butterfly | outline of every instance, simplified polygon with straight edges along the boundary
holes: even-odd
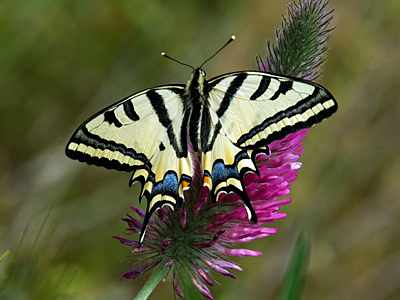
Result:
[[[337,110],[337,103],[331,94],[323,87],[312,82],[297,78],[258,71],[244,71],[225,74],[207,80],[205,71],[201,67],[193,69],[190,80],[185,84],[165,85],[148,89],[132,95],[102,110],[91,117],[76,130],[66,147],[66,156],[85,163],[133,173],[129,185],[139,181],[141,185],[140,201],[144,196],[147,200],[147,207],[140,238],[141,242],[152,213],[166,204],[177,210],[182,209],[184,202],[184,191],[190,188],[194,174],[194,153],[201,153],[202,185],[208,187],[212,200],[216,202],[225,193],[235,193],[240,196],[247,210],[250,222],[257,223],[257,217],[248,197],[243,184],[243,176],[250,171],[259,174],[255,162],[255,157],[260,153],[269,154],[268,146],[271,142],[282,139],[289,134],[312,126],[330,116]]]

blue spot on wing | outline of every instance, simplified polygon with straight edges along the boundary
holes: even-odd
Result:
[[[172,173],[168,173],[170,174],[166,174],[163,181],[164,189],[165,192],[169,191],[172,192],[177,190],[178,188],[178,180],[176,174]]]
[[[249,211],[249,220],[253,223],[257,223],[257,216],[253,208],[244,186],[243,185],[243,177],[246,172],[249,171],[256,173],[259,173],[247,168],[242,168],[239,172],[238,167],[238,162],[243,159],[248,159],[249,157],[245,151],[240,151],[235,157],[235,162],[231,165],[225,165],[221,159],[215,161],[213,165],[211,178],[213,186],[212,188],[211,195],[213,202],[217,202],[217,194],[220,192],[224,192],[228,193],[233,192],[237,194],[242,200]],[[230,184],[226,186],[216,189],[217,186],[222,182],[226,182],[230,178],[234,178],[240,180],[241,188]]]
[[[225,181],[229,178],[239,178],[239,174],[237,170],[236,165],[230,166],[225,166],[225,164],[221,161],[216,161],[214,164],[212,172],[212,176],[213,182],[220,183],[221,181]]]
[[[214,162],[212,172],[213,194],[214,198],[216,196],[215,193],[215,189],[218,184],[222,182],[226,182],[229,178],[233,178],[240,179],[240,178],[236,163],[232,165],[225,165],[223,161],[222,160],[218,160]],[[225,192],[229,192],[230,188],[228,187],[229,188],[221,189],[227,191]]]
[[[225,166],[223,162],[221,161],[216,161],[213,166],[212,173],[212,177],[213,181],[217,182],[218,181],[222,181],[225,177]]]
[[[178,187],[179,187],[177,175],[173,172],[169,172],[167,173],[166,173],[162,182],[159,182],[153,187],[152,194],[151,198],[158,194],[164,195],[168,195],[173,197],[176,199],[178,196]]]

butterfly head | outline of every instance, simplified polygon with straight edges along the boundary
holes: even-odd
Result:
[[[192,73],[191,80],[190,80],[191,82],[196,84],[199,89],[202,89],[204,86],[205,81],[206,83],[206,74],[204,70],[200,68],[196,68]]]
[[[201,104],[204,104],[205,99],[207,98],[205,94],[206,86],[207,85],[206,74],[204,70],[200,68],[196,68],[192,73],[191,77],[186,86],[186,91],[188,94],[190,99],[195,102],[199,100]]]

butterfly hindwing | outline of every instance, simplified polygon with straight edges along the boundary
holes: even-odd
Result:
[[[251,205],[243,184],[243,177],[248,172],[259,173],[252,159],[251,150],[244,150],[237,147],[223,134],[218,134],[213,144],[213,147],[208,151],[204,152],[202,158],[204,174],[203,179],[203,185],[208,186],[211,193],[211,197],[214,202],[217,202],[222,194],[235,193],[240,196],[248,210],[249,219],[255,223],[257,219],[257,217]]]
[[[66,149],[66,153],[69,157],[86,163],[129,172],[134,171],[130,184],[139,181],[142,185],[142,195],[148,199],[147,216],[163,205],[168,204],[176,208],[182,206],[184,189],[188,188],[192,177],[192,169],[188,154],[186,135],[188,114],[184,112],[182,98],[184,85],[174,85],[150,89],[133,95],[103,110],[89,119],[79,127],[70,140]]]

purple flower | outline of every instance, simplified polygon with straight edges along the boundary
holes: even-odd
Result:
[[[303,150],[301,140],[309,130],[303,129],[269,145],[270,155],[260,154],[256,157],[256,164],[261,175],[247,174],[243,180],[250,200],[258,217],[258,221],[255,225],[249,222],[245,208],[240,198],[235,194],[228,194],[217,203],[207,201],[208,189],[199,184],[185,194],[185,208],[177,213],[168,207],[164,207],[158,210],[149,223],[144,240],[139,248],[139,243],[119,236],[113,236],[123,244],[133,249],[135,267],[124,274],[122,278],[134,278],[155,266],[162,264],[169,268],[167,275],[174,283],[174,289],[177,296],[183,298],[183,294],[180,284],[180,273],[185,272],[189,275],[193,284],[206,298],[213,299],[208,287],[215,285],[210,277],[213,271],[232,278],[236,280],[236,276],[227,269],[242,271],[240,267],[230,261],[229,256],[260,256],[260,252],[242,248],[236,248],[235,245],[266,237],[278,231],[274,228],[263,227],[263,223],[270,223],[286,217],[286,213],[279,213],[280,206],[290,203],[290,198],[278,199],[287,195],[290,191],[291,182],[297,178],[297,170],[301,167],[301,163],[297,162]],[[126,233],[130,235],[140,233],[144,211],[132,205],[132,209],[138,217],[128,216],[124,220],[129,226]]]

